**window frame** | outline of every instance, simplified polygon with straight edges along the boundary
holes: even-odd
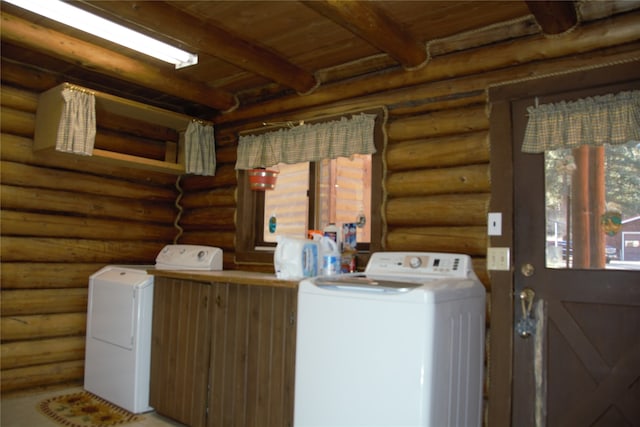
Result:
[[[259,224],[263,224],[264,206],[264,192],[250,190],[247,170],[237,170],[237,196],[235,248],[235,263],[240,264],[273,264],[273,257],[275,246],[258,246],[262,239],[262,228]],[[382,248],[382,233],[383,169],[383,157],[386,145],[386,135],[383,129],[386,123],[387,114],[386,110],[380,108],[363,112],[376,115],[374,130],[374,144],[377,151],[372,155],[371,168],[371,211],[368,220],[371,226],[371,241],[367,248],[358,248],[358,265],[365,265],[371,253],[378,251]],[[314,223],[316,200],[309,200],[309,206],[310,224]],[[311,162],[310,176],[311,180],[310,185],[315,185],[316,169],[315,163]],[[315,122],[335,120],[336,116]],[[251,227],[241,226],[244,224],[252,224]]]

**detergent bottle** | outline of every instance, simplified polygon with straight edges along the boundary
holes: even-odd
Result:
[[[321,274],[326,275],[334,275],[340,273],[341,269],[341,255],[337,243],[331,237],[323,236],[320,241],[321,254],[322,258],[322,263]]]
[[[279,235],[277,238],[277,245],[274,254],[274,265],[277,278],[286,280],[299,279],[306,277],[312,277],[320,274],[319,264],[320,246],[319,241],[314,241],[307,239],[298,238]]]

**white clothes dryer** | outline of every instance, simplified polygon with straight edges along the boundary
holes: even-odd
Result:
[[[89,283],[87,330],[86,335],[85,366],[84,389],[107,400],[112,403],[133,413],[147,412],[153,409],[149,405],[149,386],[151,330],[153,299],[153,276],[145,272],[153,266],[123,267],[125,266],[107,266],[90,276]]]

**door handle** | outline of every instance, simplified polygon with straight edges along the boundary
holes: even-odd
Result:
[[[535,297],[535,291],[530,288],[525,288],[519,293],[518,297],[520,301],[521,311],[521,317],[516,326],[516,331],[521,338],[527,338],[535,332],[535,322],[532,315],[533,302]]]

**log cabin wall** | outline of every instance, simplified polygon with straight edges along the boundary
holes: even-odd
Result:
[[[427,66],[409,74],[372,76],[346,84],[322,87],[312,94],[233,112],[216,124],[217,172],[215,177],[182,176],[180,197],[174,188],[175,176],[120,168],[90,167],[80,158],[54,159],[35,155],[31,150],[37,93],[56,84],[17,85],[3,62],[2,122],[2,392],[76,381],[82,379],[87,277],[106,263],[152,263],[157,251],[179,233],[173,228],[175,198],[182,208],[180,243],[215,245],[224,249],[224,268],[273,271],[273,266],[243,266],[234,262],[235,231],[236,197],[235,148],[239,131],[256,128],[259,122],[284,120],[385,106],[389,113],[385,159],[385,199],[381,211],[385,229],[384,250],[451,251],[472,254],[475,269],[490,292],[491,276],[486,270],[486,216],[491,198],[491,181],[499,178],[489,176],[489,109],[486,91],[492,85],[591,68],[640,57],[639,12],[591,24],[550,39],[524,36],[511,40],[510,34],[527,34],[524,30],[497,29],[507,41],[482,48],[459,50],[456,45],[464,38],[431,45],[432,58]]]
[[[189,175],[182,176],[179,186],[182,192],[178,203],[182,210],[179,224],[181,228],[178,241],[183,244],[196,244],[216,246],[223,249],[224,269],[245,269],[235,264],[235,233],[236,227],[235,220],[236,202],[235,195],[237,183],[235,167],[236,147],[228,143],[222,145],[220,136],[216,135],[216,173],[213,177]],[[257,270],[273,272],[273,268],[263,267]]]
[[[80,384],[83,378],[88,282],[89,276],[107,264],[153,264],[158,251],[173,239],[176,233],[173,223],[177,210],[173,205],[178,192],[174,187],[175,175],[95,164],[85,157],[56,153],[34,153],[32,149],[38,96],[39,92],[3,81],[1,107],[1,204],[2,208],[1,277],[1,393],[66,384]],[[105,148],[124,139],[113,132],[100,129],[97,144]],[[127,145],[136,150],[141,146],[129,141]]]

